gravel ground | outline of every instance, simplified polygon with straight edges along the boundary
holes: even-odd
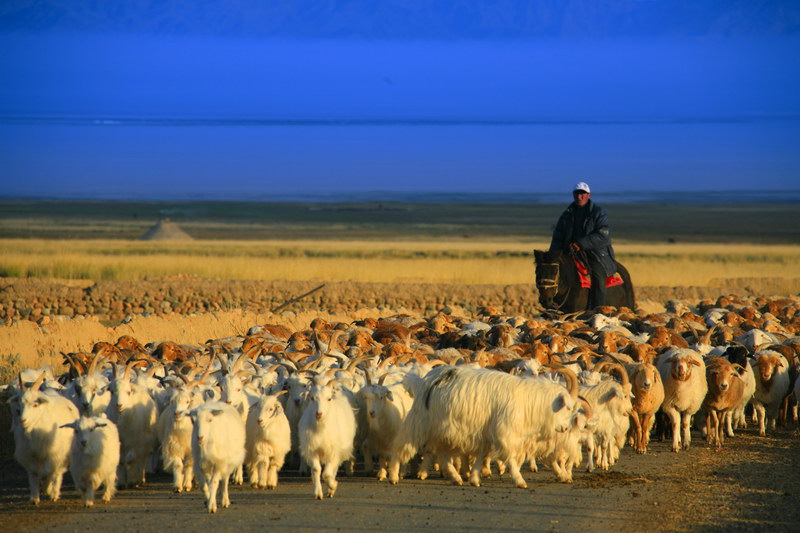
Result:
[[[7,531],[90,531],[94,530],[161,531],[172,527],[187,531],[257,531],[262,529],[293,531],[406,531],[432,528],[441,531],[481,530],[659,532],[686,531],[797,531],[800,514],[800,431],[791,426],[763,439],[746,429],[719,451],[708,448],[696,433],[694,447],[687,452],[671,453],[668,443],[653,442],[651,452],[643,456],[624,448],[620,462],[608,472],[576,473],[574,484],[555,483],[551,472],[524,473],[530,487],[524,490],[513,488],[508,478],[492,477],[479,488],[454,486],[436,476],[426,481],[406,478],[397,488],[361,475],[339,478],[341,482],[335,498],[315,502],[309,480],[291,471],[283,473],[277,490],[263,493],[247,486],[231,488],[232,507],[213,515],[206,514],[201,493],[172,494],[169,476],[162,474],[154,476],[144,489],[121,490],[110,504],[97,503],[92,510],[84,510],[67,476],[61,502],[44,502],[37,508],[28,503],[25,473],[13,462],[4,462],[0,476],[0,520]]]

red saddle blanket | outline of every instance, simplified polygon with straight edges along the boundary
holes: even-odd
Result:
[[[573,258],[578,272],[580,283],[582,288],[591,288],[591,281],[589,275],[588,267],[576,258]],[[624,283],[619,273],[615,272],[614,274],[607,277],[606,280],[606,287],[612,287],[620,285]]]

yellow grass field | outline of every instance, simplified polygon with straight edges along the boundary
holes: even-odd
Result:
[[[430,282],[471,284],[504,284],[529,283],[533,277],[532,249],[545,249],[546,243],[510,241],[475,242],[443,241],[223,241],[147,242],[100,240],[32,240],[4,239],[0,242],[0,276],[129,281],[158,278],[187,274],[210,279],[399,282],[413,283]],[[620,244],[615,247],[618,258],[628,267],[637,286],[708,286],[721,278],[795,278],[800,276],[800,246],[780,245],[679,244]]]

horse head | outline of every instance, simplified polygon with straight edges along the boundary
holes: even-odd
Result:
[[[555,299],[559,291],[561,272],[562,253],[559,251],[548,251],[534,250],[534,254],[536,266],[536,284],[539,294],[539,303],[546,309],[552,309],[556,307]]]

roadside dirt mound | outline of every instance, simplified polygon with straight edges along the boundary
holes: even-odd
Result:
[[[193,238],[176,224],[167,218],[165,218],[160,220],[144,234],[140,238],[140,240],[193,240]]]

